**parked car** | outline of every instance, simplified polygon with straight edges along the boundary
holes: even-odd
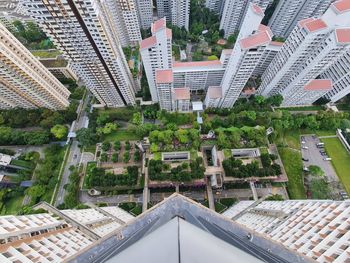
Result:
[[[303,161],[308,162],[309,160],[310,159],[304,158],[302,158]]]
[[[302,146],[302,149],[310,149],[306,146]]]

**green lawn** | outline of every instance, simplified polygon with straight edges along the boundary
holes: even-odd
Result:
[[[123,130],[121,129],[114,132],[104,137],[103,141],[113,142],[116,141],[125,141],[132,140],[134,141],[142,139],[136,133],[129,130]]]
[[[89,146],[84,148],[84,152],[89,152],[95,154],[96,150],[96,144]]]
[[[1,215],[15,215],[19,211],[22,206],[22,201],[23,203],[24,196],[14,196],[6,201],[3,208],[1,212]]]
[[[335,169],[337,174],[344,186],[347,192],[350,194],[350,156],[338,138],[326,138],[321,140],[325,143],[325,148],[328,155],[332,158],[332,162],[333,166]]]
[[[58,50],[31,50],[31,52],[34,56],[42,58],[55,58],[59,55],[61,55],[61,52]]]
[[[302,171],[303,167],[302,166],[301,153],[287,148],[279,147],[278,150],[288,176],[288,185],[287,183],[289,196],[292,199],[306,199],[306,196],[303,182]]]
[[[22,167],[29,169],[32,169],[33,167],[33,163],[29,162],[30,161],[18,160],[12,160],[10,164],[13,165],[19,166]]]
[[[124,107],[122,108],[115,108],[101,109],[100,108],[99,113],[107,113],[109,116],[111,120],[117,120],[124,121],[128,121],[132,119],[134,113],[138,111],[135,108],[131,107]]]

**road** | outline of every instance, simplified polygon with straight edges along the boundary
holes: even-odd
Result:
[[[54,205],[57,206],[63,203],[64,201],[65,191],[64,187],[68,182],[69,184],[69,178],[70,172],[69,167],[73,165],[73,166],[77,166],[80,162],[82,155],[81,157],[81,152],[79,146],[78,148],[79,142],[75,139],[73,139],[69,151],[66,164],[63,171],[61,181],[58,190],[56,198]],[[87,95],[83,103],[83,105],[76,121],[76,126],[75,124],[74,132],[84,127],[85,124],[88,120],[88,116],[86,112],[85,113],[85,108],[90,98],[90,95]]]

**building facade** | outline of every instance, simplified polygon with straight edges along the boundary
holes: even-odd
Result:
[[[286,201],[264,201],[256,206],[250,201],[242,201],[226,211],[222,214],[258,233],[266,236],[292,250],[304,255],[310,260],[314,260],[318,262],[348,262],[350,251],[350,233],[349,235],[350,224],[347,219],[350,215],[350,202],[346,201],[337,201],[307,200],[300,201],[296,200],[290,200]]]
[[[210,10],[219,15],[221,15],[222,11],[224,6],[225,0],[206,0],[205,2],[205,6]]]
[[[101,104],[110,107],[118,107],[135,104],[135,87],[132,76],[121,47],[120,38],[114,18],[115,14],[111,12],[116,5],[116,1],[108,1],[90,0],[82,2],[73,0],[63,1],[23,0],[22,3],[27,9],[30,15],[37,21],[39,25],[52,40],[57,48],[62,52],[66,59],[70,60],[78,67],[77,74]]]
[[[136,2],[137,11],[140,25],[142,29],[149,29],[153,21],[153,5],[152,0],[135,0]]]
[[[333,82],[333,88],[324,96],[332,102],[336,102],[344,97],[350,93],[350,50],[345,55],[341,57],[329,68],[320,76],[323,78],[331,79]]]
[[[242,23],[246,16],[248,10],[251,3],[255,4],[264,10],[266,9],[268,5],[272,3],[273,0],[225,0],[221,19],[220,24],[220,29],[223,29],[225,34],[224,35],[226,39],[231,35],[237,33],[243,28]]]
[[[350,45],[350,22],[348,18],[350,14],[350,2],[345,0],[334,2],[331,6],[321,18],[311,18],[305,19],[299,22],[290,35],[280,51],[262,76],[262,83],[259,89],[259,93],[265,96],[271,96],[276,94],[280,94],[285,98],[281,106],[299,106],[310,105],[322,96],[326,94],[333,87],[329,87],[329,81],[319,81],[323,73],[339,59],[348,52]]]
[[[189,26],[190,4],[190,0],[176,0],[172,1],[168,0],[157,0],[157,14],[158,18],[162,18],[164,17],[174,25],[179,27],[180,28],[184,27],[187,30],[189,30]]]
[[[250,4],[245,19],[242,24],[243,26],[233,50],[227,65],[225,73],[221,84],[222,92],[222,98],[219,107],[226,108],[231,108],[239,97],[246,84],[256,68],[259,64],[261,58],[264,53],[266,48],[272,40],[272,33],[269,28],[260,24],[261,21],[264,15],[263,10],[258,6],[254,4]]]
[[[283,45],[283,42],[281,42],[271,41],[270,43],[265,49],[256,68],[255,68],[253,73],[252,75],[257,77],[263,75],[263,74],[271,63],[275,57],[281,49]]]
[[[137,0],[117,0],[115,1],[106,1],[106,5],[108,6],[109,12],[106,12],[107,15],[110,15],[110,19],[112,20],[114,25],[116,25],[116,29],[119,37],[120,43],[123,47],[132,46],[136,46],[142,38],[141,37],[140,26],[137,8],[135,1]]]
[[[70,93],[25,47],[7,30],[5,26],[0,23],[0,109],[7,109],[17,107],[30,109],[31,108],[48,108],[54,110],[61,110],[70,105],[68,100]]]
[[[307,18],[314,17],[318,17],[322,15],[328,8],[333,0],[281,0],[278,4],[274,13],[269,22],[269,25],[274,34],[275,35],[280,37],[287,38],[299,21]]]

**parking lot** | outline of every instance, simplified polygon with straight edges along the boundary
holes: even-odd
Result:
[[[334,182],[338,182],[339,180],[335,171],[330,161],[328,160],[324,160],[329,157],[325,154],[325,152],[324,148],[318,148],[317,145],[320,141],[316,136],[312,135],[304,135],[306,136],[301,136],[302,154],[303,162],[303,166],[306,167],[313,165],[319,166],[325,173],[325,177],[326,175],[328,183]],[[323,154],[321,153],[324,152]]]

